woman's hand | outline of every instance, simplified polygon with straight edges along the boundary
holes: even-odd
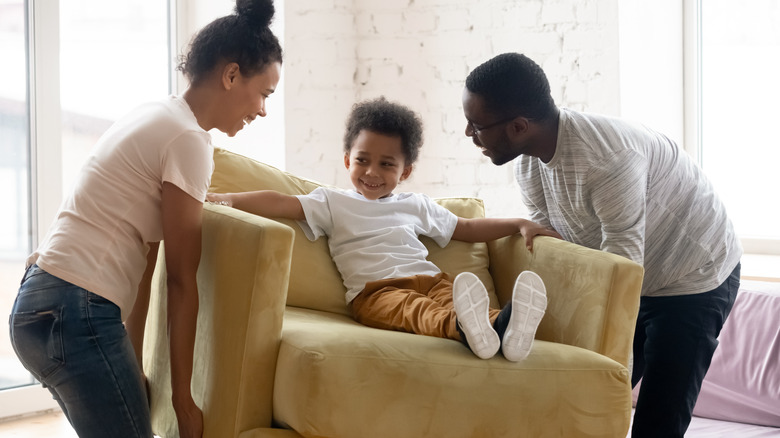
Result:
[[[206,197],[206,202],[213,204],[222,205],[232,207],[233,203],[230,194],[208,193]]]
[[[176,415],[178,424],[180,438],[202,438],[203,430],[203,417],[202,412],[191,398],[190,396],[187,401],[173,404]]]
[[[531,221],[525,220],[520,228],[520,232],[524,238],[529,251],[533,251],[533,239],[537,236],[548,236],[563,239],[561,235],[554,230],[549,229]]]

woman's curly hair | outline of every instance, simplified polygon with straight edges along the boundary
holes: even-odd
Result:
[[[282,63],[282,50],[278,40],[269,27],[275,12],[273,0],[236,0],[235,13],[212,21],[197,33],[191,42],[188,53],[181,58],[177,69],[183,72],[193,85],[198,83],[222,62],[236,62],[242,75],[249,76],[262,72],[268,65],[274,62]]]

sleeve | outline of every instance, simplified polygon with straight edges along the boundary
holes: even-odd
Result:
[[[640,264],[644,261],[646,207],[648,166],[645,157],[633,150],[625,150],[604,165],[596,167],[591,171],[589,178],[591,185],[591,197],[593,209],[601,224],[602,232],[601,250],[626,257]]]
[[[521,199],[525,206],[529,212],[529,220],[550,229],[553,229],[549,217],[548,210],[541,179],[538,168],[538,164],[531,159],[521,157],[515,168],[515,177],[519,187]]]
[[[420,216],[421,220],[420,228],[418,234],[427,236],[434,240],[441,248],[445,247],[451,239],[458,221],[458,217],[453,213],[440,205],[425,195],[418,194],[421,210]]]
[[[197,200],[204,201],[209,187],[214,168],[213,155],[213,149],[208,138],[203,137],[209,134],[187,131],[177,137],[165,148],[161,162],[161,181],[172,183]]]
[[[301,203],[306,220],[297,222],[307,238],[311,241],[317,240],[320,236],[328,236],[333,228],[333,223],[327,189],[321,187],[316,189],[307,195],[298,195],[297,197]]]
[[[538,196],[539,200],[535,201],[530,198],[525,191],[521,191],[521,199],[529,212],[529,220],[542,226],[549,229],[554,229],[549,219],[546,201],[543,195]]]

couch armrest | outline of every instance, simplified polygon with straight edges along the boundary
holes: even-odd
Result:
[[[548,308],[537,332],[538,339],[586,348],[611,358],[627,367],[630,358],[644,270],[640,265],[620,256],[584,247],[550,237],[535,237],[533,253],[528,251],[521,236],[517,235],[489,242],[490,270],[494,280],[499,301],[503,304],[510,299],[516,276],[524,270],[533,270],[544,280],[548,295]]]
[[[204,413],[204,438],[237,437],[242,431],[271,425],[273,386],[289,277],[294,230],[277,222],[227,207],[206,205],[203,212],[202,251],[197,277],[199,292],[199,305],[192,386],[193,397]],[[160,255],[152,284],[152,294],[147,321],[144,348],[144,368],[150,383],[152,419],[154,432],[163,437],[178,436],[176,418],[171,404],[170,363],[167,332],[166,301],[166,275],[161,244]]]

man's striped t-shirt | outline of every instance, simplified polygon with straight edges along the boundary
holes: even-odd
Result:
[[[643,265],[645,272],[642,296],[660,296],[699,293],[714,289],[724,281],[739,262],[742,250],[723,204],[703,172],[673,140],[643,126],[619,119],[561,109],[556,151],[549,163],[524,155],[516,160],[515,175],[520,186],[523,200],[531,212],[532,220],[555,229],[567,240],[590,248],[599,249],[626,257]]]

